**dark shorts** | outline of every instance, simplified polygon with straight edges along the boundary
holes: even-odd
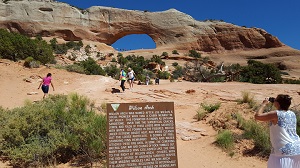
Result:
[[[42,90],[44,93],[48,93],[49,89],[49,85],[42,85]]]
[[[134,77],[130,79],[127,80],[134,81],[135,78]]]

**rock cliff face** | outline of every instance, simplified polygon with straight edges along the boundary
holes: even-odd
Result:
[[[13,1],[11,0],[4,3],[0,0],[0,28],[4,28],[14,32],[18,32],[32,36],[40,35],[50,37],[59,37],[68,40],[82,40],[82,39],[101,42],[110,45],[126,35],[135,34],[146,34],[150,36],[156,44],[156,48],[193,49],[208,52],[217,52],[221,53],[230,50],[238,50],[268,48],[280,47],[284,45],[275,37],[263,30],[258,28],[246,28],[223,22],[215,21],[200,22],[188,15],[173,9],[161,12],[153,12],[129,10],[97,6],[91,7],[85,10],[81,10],[64,3],[56,2],[49,0],[33,0]]]

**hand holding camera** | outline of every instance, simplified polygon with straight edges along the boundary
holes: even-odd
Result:
[[[269,102],[274,103],[275,99],[274,97],[269,97],[268,100]]]

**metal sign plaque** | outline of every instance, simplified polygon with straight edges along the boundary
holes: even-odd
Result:
[[[174,112],[174,102],[151,102],[147,103],[113,103],[107,104],[107,140],[108,168],[178,168],[176,141],[175,119]]]

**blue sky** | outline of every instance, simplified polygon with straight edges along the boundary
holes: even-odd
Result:
[[[293,48],[300,50],[300,1],[298,0],[218,0],[196,0],[192,1],[176,0],[57,0],[84,9],[94,6],[103,6],[133,10],[139,10],[143,11],[146,10],[150,12],[163,11],[174,8],[193,17],[195,20],[202,21],[208,19],[222,20],[226,22],[241,26],[262,28],[271,34],[279,38],[280,41]],[[112,45],[114,48],[123,49],[155,48],[155,44],[149,36],[145,35],[129,35],[131,36],[126,36],[120,39]]]

